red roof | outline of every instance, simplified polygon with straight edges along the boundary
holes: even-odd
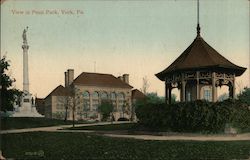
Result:
[[[164,70],[156,75],[159,79],[164,80],[167,74],[170,74],[174,72],[190,70],[194,70],[207,69],[211,70],[218,69],[222,69],[228,72],[235,73],[237,77],[238,76],[242,75],[246,69],[246,68],[241,67],[234,64],[221,55],[213,48],[207,43],[204,41],[202,37],[198,36],[197,36],[190,46],[168,67]]]
[[[110,74],[93,73],[83,72],[73,81],[73,84],[79,85],[90,86],[108,87],[121,88],[134,88],[128,84],[124,82],[120,79]]]
[[[135,90],[132,90],[132,99],[143,99],[147,97],[142,93],[142,92],[137,89],[133,89]]]
[[[67,89],[61,85],[60,85],[54,89],[45,99],[50,96],[69,96],[70,95]]]

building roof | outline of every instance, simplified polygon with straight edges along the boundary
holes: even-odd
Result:
[[[143,99],[147,97],[142,93],[142,92],[137,89],[133,89],[135,90],[132,90],[132,99]]]
[[[92,86],[105,87],[122,88],[134,88],[128,84],[124,82],[120,79],[110,74],[93,73],[83,72],[73,81],[73,84],[77,85]]]
[[[161,72],[155,75],[161,80],[164,80],[167,74],[170,74],[174,72],[190,70],[209,69],[213,70],[216,69],[221,69],[229,71],[235,73],[237,77],[238,76],[242,75],[246,69],[246,68],[241,67],[234,64],[221,55],[213,48],[207,43],[204,41],[202,37],[198,36],[197,36],[189,47],[174,61],[171,65]]]
[[[61,85],[60,85],[56,87],[45,99],[50,96],[69,96],[70,95],[68,90],[64,87]]]

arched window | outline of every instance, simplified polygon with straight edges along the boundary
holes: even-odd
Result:
[[[99,103],[99,94],[96,90],[92,95],[92,105],[93,111],[97,111]]]
[[[116,97],[117,97],[115,92],[113,92],[110,94],[110,98],[112,103],[114,107],[115,112],[117,110],[116,105]]]
[[[116,100],[116,94],[117,93],[113,92],[111,94],[111,98],[112,102],[114,100]]]
[[[104,100],[108,99],[108,96],[107,91],[106,93],[105,91],[101,93],[101,99]]]
[[[90,95],[88,91],[84,91],[86,92],[83,92],[83,111],[85,112],[90,111]]]
[[[121,92],[122,93],[118,93],[117,95],[118,101],[118,111],[121,112],[122,112],[125,104],[125,94]]]

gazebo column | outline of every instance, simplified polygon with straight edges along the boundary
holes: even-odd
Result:
[[[235,99],[235,74],[234,76],[230,86],[229,87],[229,97],[233,99]]]
[[[166,81],[165,82],[165,103],[168,104],[169,104],[169,87]]]
[[[197,71],[196,74],[196,99],[199,100],[200,98],[200,93],[199,80],[199,71]]]
[[[168,97],[169,96],[168,100],[169,100],[168,104],[171,104],[171,95],[172,87],[169,87],[168,91],[169,91]]]
[[[215,76],[215,72],[212,72],[212,102],[216,102],[217,98],[216,90],[215,81],[216,81]]]
[[[181,84],[181,102],[185,102],[186,100],[186,81],[183,80],[185,79],[182,79]]]

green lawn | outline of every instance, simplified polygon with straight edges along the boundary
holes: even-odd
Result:
[[[116,160],[121,159],[125,160],[130,159],[140,159],[138,160],[150,159],[192,159],[246,159],[250,157],[250,141],[213,142],[183,141],[149,141],[121,138],[114,138],[101,136],[92,134],[78,133],[32,132],[28,133],[12,134],[6,134],[2,135],[2,148],[3,154],[6,158],[25,159],[51,159],[55,160],[60,159],[70,160],[79,159],[107,159]]]
[[[30,117],[3,117],[5,118],[1,118],[1,124],[0,126],[1,130],[14,129],[28,128],[41,127],[52,126],[59,125],[63,125],[72,124],[72,121],[66,121],[66,122],[62,120],[50,119],[46,118]],[[80,123],[82,122],[78,122],[76,123]],[[84,123],[83,121],[82,123]]]

